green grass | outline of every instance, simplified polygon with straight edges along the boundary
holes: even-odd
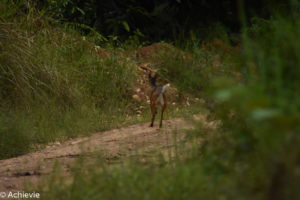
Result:
[[[2,125],[0,131],[1,138],[0,149],[0,159],[6,158],[23,154],[33,150],[36,146],[57,140],[61,140],[109,128],[125,120],[126,116],[131,113],[130,107],[133,103],[131,99],[131,89],[136,77],[134,65],[134,60],[121,58],[121,52],[112,48],[106,50],[110,56],[103,57],[97,46],[90,42],[94,38],[84,37],[75,29],[65,28],[58,24],[53,24],[49,18],[40,15],[44,14],[33,10],[24,14],[17,4],[10,2],[0,2],[1,11],[0,42],[0,87],[1,121]]]

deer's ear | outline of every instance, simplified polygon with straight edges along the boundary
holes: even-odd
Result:
[[[149,78],[152,79],[156,79],[158,76],[157,72],[153,71],[150,71],[148,75]]]

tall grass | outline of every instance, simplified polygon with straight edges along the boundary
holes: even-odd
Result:
[[[135,79],[134,61],[121,57],[120,51],[116,51],[112,48],[105,53],[110,56],[105,56],[101,50],[91,42],[94,38],[81,36],[79,31],[57,24],[41,12],[31,10],[23,11],[23,4],[16,4],[11,1],[1,1],[0,6],[0,94],[1,125],[0,159],[23,154],[31,150],[38,144],[42,144],[59,139],[61,140],[97,130],[102,130],[113,125],[113,121],[124,120],[129,111],[127,107],[131,104],[131,89]]]

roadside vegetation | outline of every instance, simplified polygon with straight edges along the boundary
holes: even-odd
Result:
[[[187,133],[186,143],[196,143],[191,151],[178,148],[174,155],[182,155],[180,151],[185,152],[184,156],[177,156],[166,159],[159,155],[143,164],[137,159],[112,167],[107,165],[101,157],[91,165],[86,165],[83,157],[71,170],[72,181],[63,179],[57,165],[53,176],[39,188],[44,190],[43,199],[249,199],[298,199],[300,195],[298,189],[300,177],[299,173],[300,161],[300,90],[300,34],[299,3],[291,0],[289,10],[276,10],[270,18],[253,17],[249,22],[245,22],[241,13],[242,24],[239,38],[232,39],[225,27],[217,25],[212,30],[213,38],[205,41],[194,32],[184,43],[180,37],[175,43],[180,44],[176,47],[166,42],[157,43],[160,49],[151,54],[147,61],[158,70],[161,82],[169,82],[177,88],[176,107],[171,107],[170,116],[180,116],[182,112],[175,112],[176,108],[183,110],[186,115],[205,108],[209,110],[209,120],[221,120],[218,130],[209,131],[200,125],[194,130]],[[138,74],[136,67],[142,60],[137,52],[143,47],[138,31],[124,42],[112,36],[104,36],[93,29],[87,35],[68,23],[58,23],[49,16],[40,21],[41,11],[33,8],[28,12],[23,12],[13,4],[3,1],[0,5],[0,111],[0,159],[24,154],[52,141],[63,140],[124,124],[148,120],[147,111],[138,118],[133,107],[145,105],[132,99]],[[180,105],[183,99],[184,105],[193,104],[188,108]],[[200,97],[202,104],[197,103]]]
[[[92,43],[93,36],[84,37],[74,29],[57,24],[46,18],[41,21],[39,12],[32,10],[28,13],[23,13],[20,7],[13,3],[1,2],[1,24],[0,28],[1,40],[1,85],[1,123],[0,158],[6,158],[26,153],[33,149],[35,145],[42,144],[57,140],[61,140],[105,129],[126,120],[126,114],[131,111],[126,108],[131,104],[131,88],[135,78],[134,61],[121,58],[121,52],[107,50],[110,56],[105,57],[97,46]]]

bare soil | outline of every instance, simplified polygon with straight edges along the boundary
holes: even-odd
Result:
[[[142,160],[149,153],[154,151],[159,152],[163,152],[174,145],[174,130],[176,130],[176,141],[183,141],[185,134],[184,129],[191,129],[194,125],[181,118],[164,121],[164,127],[160,129],[156,127],[151,128],[148,123],[137,124],[122,128],[110,130],[93,134],[89,137],[83,137],[69,140],[62,143],[56,143],[49,145],[44,149],[40,151],[9,159],[4,160],[0,160],[0,191],[20,191],[24,190],[24,183],[36,186],[42,178],[52,174],[54,163],[59,162],[66,175],[72,165],[79,156],[87,157],[97,153],[101,155],[107,162],[120,162],[126,158],[136,156]],[[208,126],[215,126],[212,122],[208,123],[204,115],[196,115],[195,119],[202,122]]]

